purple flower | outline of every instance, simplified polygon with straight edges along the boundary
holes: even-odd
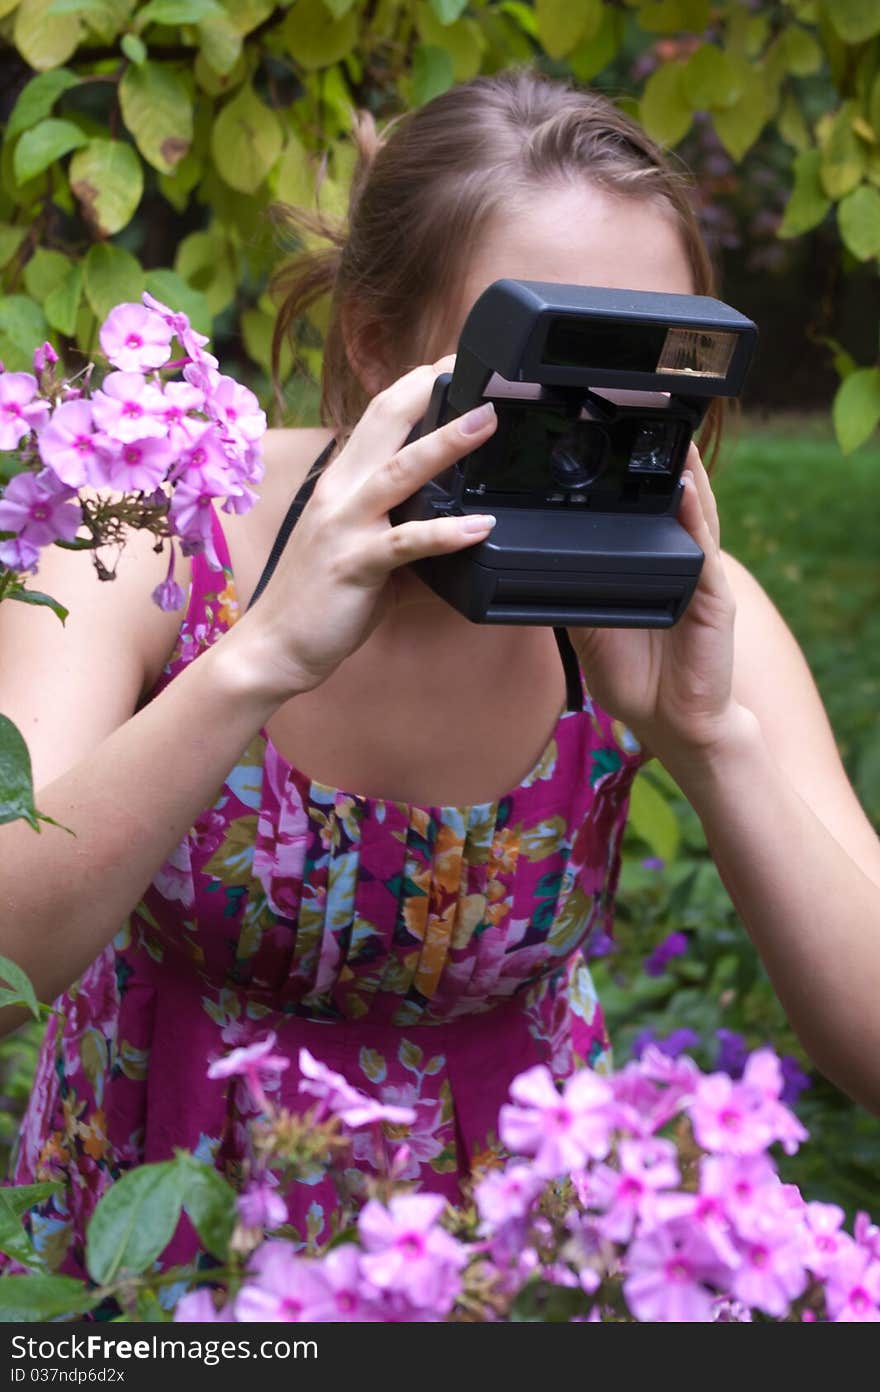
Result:
[[[38,383],[32,374],[24,372],[3,372],[0,376],[0,451],[15,450],[23,437],[41,426],[49,416],[49,406],[47,402],[37,397]]]
[[[652,857],[643,858],[641,862],[641,866],[646,869],[654,871],[662,871],[665,867],[666,861],[662,858],[654,856]]]
[[[230,1317],[227,1311],[217,1311],[210,1290],[205,1287],[201,1287],[183,1296],[176,1304],[174,1310],[174,1322],[189,1322],[200,1323],[227,1322]]]
[[[716,1062],[716,1070],[725,1073],[736,1081],[742,1077],[748,1057],[748,1047],[743,1036],[735,1031],[719,1028],[715,1033],[720,1045]]]
[[[649,1044],[653,1046],[667,1057],[674,1059],[698,1046],[700,1042],[699,1036],[693,1029],[682,1027],[661,1038],[656,1037],[650,1029],[643,1030],[634,1039],[632,1049],[635,1058],[640,1058]]]
[[[116,447],[106,453],[106,464],[110,485],[125,492],[152,492],[165,477],[168,468],[174,457],[173,448],[168,440],[150,437],[136,439],[123,443],[110,442]]]
[[[865,1248],[853,1244],[840,1254],[829,1270],[825,1284],[826,1309],[831,1320],[837,1322],[880,1322],[880,1265]]]
[[[36,572],[39,560],[39,550],[29,542],[17,537],[10,540],[0,542],[0,563],[16,573]]]
[[[75,538],[82,520],[82,512],[74,490],[61,483],[50,469],[42,469],[37,475],[27,472],[16,474],[8,484],[0,501],[0,531],[16,532],[20,541],[33,548],[44,547],[59,539],[70,541]]]
[[[662,975],[669,961],[678,956],[685,954],[688,949],[688,940],[685,934],[681,932],[674,932],[666,937],[644,961],[644,970],[649,976],[656,977]]]
[[[789,1107],[795,1105],[801,1095],[811,1084],[811,1078],[800,1066],[796,1058],[792,1056],[783,1056],[780,1061],[780,1065],[784,1082],[779,1100]]]
[[[160,314],[145,306],[134,303],[124,303],[115,307],[106,318],[99,332],[99,339],[102,350],[110,363],[121,371],[139,373],[160,367],[168,362],[173,332]]]

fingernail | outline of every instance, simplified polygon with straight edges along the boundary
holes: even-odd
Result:
[[[496,525],[497,519],[494,515],[486,515],[466,514],[459,519],[460,530],[467,534],[474,534],[491,530]]]
[[[464,434],[476,433],[483,429],[495,416],[495,409],[492,402],[487,402],[461,416],[458,421],[460,429]]]

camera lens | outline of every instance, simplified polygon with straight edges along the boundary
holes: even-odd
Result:
[[[562,437],[555,446],[550,457],[550,472],[556,485],[566,491],[580,491],[586,489],[598,478],[605,468],[607,439],[603,430],[594,428]]]
[[[669,473],[672,466],[673,449],[676,437],[675,430],[668,421],[650,421],[640,425],[635,435],[629,462],[629,471],[637,473]]]

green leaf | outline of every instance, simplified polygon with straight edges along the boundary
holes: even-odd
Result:
[[[844,244],[859,260],[866,260],[880,255],[880,191],[868,185],[861,185],[842,199],[837,208],[838,225]]]
[[[197,295],[211,315],[219,314],[234,300],[238,282],[237,265],[234,247],[220,229],[213,231],[192,233],[180,243],[175,260],[175,270],[184,281],[188,295]]]
[[[834,119],[828,136],[822,146],[821,153],[820,176],[825,193],[832,199],[840,199],[853,190],[861,182],[866,166],[866,153],[863,145],[853,130],[853,119],[856,113],[855,104],[849,100],[841,106]]]
[[[311,70],[327,67],[340,61],[357,46],[359,23],[357,12],[350,10],[341,20],[335,20],[321,0],[296,0],[281,29],[287,51],[301,67]]]
[[[80,83],[77,75],[68,68],[54,68],[49,72],[40,72],[23,88],[13,109],[6,130],[7,142],[23,131],[27,131],[50,114],[59,97]]]
[[[206,296],[199,290],[195,289],[173,270],[166,268],[158,268],[148,272],[146,278],[146,288],[153,296],[177,311],[185,313],[196,330],[210,336],[213,329],[213,313]]]
[[[99,243],[90,247],[83,262],[85,291],[87,300],[98,320],[102,322],[113,308],[119,304],[139,301],[145,285],[145,273],[135,257],[120,247],[105,243]]]
[[[338,20],[344,16],[352,7],[354,0],[322,0],[326,7],[335,19]],[[468,1],[464,0],[464,4]]]
[[[677,144],[689,130],[692,119],[692,113],[684,88],[685,65],[679,61],[671,61],[663,64],[648,78],[640,105],[640,118],[649,134],[660,143],[671,147]]]
[[[160,1255],[171,1240],[179,1219],[184,1197],[183,1174],[177,1162],[167,1161],[156,1164],[146,1164],[127,1172],[104,1193],[88,1225],[86,1249],[86,1267],[92,1279],[100,1284],[106,1284],[125,1274],[137,1275],[145,1272]]]
[[[846,43],[853,44],[861,43],[880,32],[880,0],[831,0],[825,7],[826,12],[838,34]]]
[[[701,33],[708,27],[710,12],[709,0],[658,0],[658,3],[649,4],[640,9],[638,16],[639,27],[649,32],[664,33],[676,33],[682,31]]]
[[[133,33],[123,34],[120,44],[122,52],[137,66],[143,65],[148,57],[148,50],[143,40]]]
[[[69,172],[70,186],[80,205],[83,216],[99,237],[111,236],[129,224],[141,200],[144,186],[143,168],[135,150],[126,141],[98,138],[91,140],[85,149],[78,150],[71,161]]]
[[[838,389],[833,402],[833,418],[835,431],[840,447],[844,454],[848,454],[857,448],[869,438],[880,421],[880,367],[860,368],[847,376]]]
[[[191,24],[198,24],[209,18],[223,15],[223,7],[214,0],[152,0],[136,14],[137,27],[141,30],[149,23],[153,23],[172,26]]]
[[[455,82],[468,81],[479,73],[485,48],[485,39],[479,26],[472,19],[464,19],[444,27],[438,20],[431,5],[424,0],[415,7],[416,29],[423,44],[444,49],[452,59]]]
[[[831,205],[820,180],[821,151],[814,147],[797,155],[794,161],[794,186],[777,234],[782,238],[796,237],[818,225],[825,217]]]
[[[423,105],[452,86],[455,79],[454,68],[452,58],[446,49],[431,45],[418,44],[414,52],[412,66],[412,102],[415,107]]]
[[[711,44],[703,44],[688,58],[682,80],[684,92],[690,105],[696,110],[705,110],[718,107],[725,108],[733,104],[740,95],[743,85],[743,75],[740,66],[725,53]]]
[[[37,1267],[41,1265],[41,1260],[22,1224],[21,1219],[32,1207],[63,1187],[60,1183],[44,1183],[13,1187],[0,1187],[0,1251],[26,1266]]]
[[[28,589],[23,589],[18,591],[14,591],[5,598],[39,607],[48,607],[53,611],[63,624],[68,616],[69,612],[62,604],[50,596],[42,592]],[[73,270],[80,271],[78,266]]]
[[[225,1179],[211,1166],[198,1161],[193,1156],[180,1154],[176,1160],[182,1171],[182,1182],[185,1195],[184,1208],[206,1250],[220,1261],[225,1261],[229,1254],[229,1244],[237,1217],[235,1192]]]
[[[0,295],[0,357],[7,370],[31,371],[34,348],[48,337],[48,326],[41,308],[25,294]]]
[[[0,991],[0,996],[4,997],[2,1004],[24,1004],[36,1019],[40,1019],[40,1008],[31,981],[25,972],[15,963],[5,956],[0,956],[0,980],[4,981],[11,990]],[[0,798],[4,798],[3,731],[3,721],[11,725],[4,716],[0,716]],[[12,820],[2,814],[2,804],[0,804],[0,822]],[[30,761],[28,755],[27,774],[30,781]]]
[[[574,4],[569,0],[535,0],[535,10],[539,42],[551,58],[559,59],[572,51],[582,40],[591,38],[598,30],[602,17],[602,0],[580,0]]]
[[[61,67],[77,48],[81,34],[81,23],[77,16],[58,16],[48,19],[47,14],[52,0],[22,0],[16,13],[13,34],[15,45],[30,67],[39,72]]]
[[[657,789],[646,775],[642,774],[633,782],[629,812],[629,822],[632,828],[651,849],[655,855],[668,862],[676,858],[680,842],[680,833],[678,821],[668,801]]]
[[[18,249],[27,233],[27,227],[12,226],[6,223],[0,223],[0,266],[5,266]]]
[[[776,125],[779,132],[783,139],[797,151],[802,152],[811,147],[810,133],[796,95],[789,91],[784,97]]]
[[[604,7],[599,28],[593,36],[584,40],[568,55],[567,63],[575,77],[582,83],[588,83],[614,60],[622,45],[626,20],[623,14]]]
[[[41,1322],[67,1315],[85,1313],[100,1303],[102,1297],[100,1293],[89,1289],[84,1282],[66,1276],[48,1275],[6,1276],[0,1278],[0,1321],[9,1323],[22,1322]]]
[[[430,0],[431,9],[440,23],[445,26],[451,25],[461,17],[467,7],[468,0]]]
[[[40,173],[57,159],[86,143],[88,138],[81,128],[70,121],[54,118],[47,118],[21,135],[14,153],[14,168],[16,180],[20,184]]]
[[[24,273],[25,286],[30,296],[39,303],[44,302],[47,296],[60,284],[64,281],[70,271],[71,265],[69,258],[60,252],[48,249],[38,248],[27,263]]]
[[[224,77],[231,73],[241,57],[243,48],[243,37],[229,16],[223,14],[204,21],[199,28],[201,40],[200,55],[213,73]]]
[[[786,69],[797,76],[807,76],[816,72],[822,67],[822,50],[814,36],[798,25],[792,25],[783,31],[780,41]]]
[[[193,104],[187,85],[177,73],[164,64],[147,62],[142,65],[128,67],[120,83],[119,96],[123,119],[145,160],[162,173],[169,174],[189,150],[193,140]]]
[[[280,155],[283,143],[283,135],[279,118],[259,99],[249,82],[225,105],[215,121],[211,134],[211,149],[217,169],[226,183],[240,193],[255,194]]]
[[[43,306],[47,321],[56,331],[67,337],[74,337],[83,288],[83,268],[80,262],[71,267],[64,280],[51,290],[45,299]]]
[[[768,96],[766,83],[760,69],[747,68],[743,76],[740,93],[735,103],[726,108],[716,109],[713,113],[713,121],[717,135],[733,159],[739,161],[760,135],[768,116]]]

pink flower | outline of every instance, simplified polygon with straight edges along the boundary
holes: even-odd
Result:
[[[699,1228],[684,1221],[678,1221],[659,1226],[639,1237],[632,1243],[626,1256],[626,1275],[623,1288],[626,1301],[637,1320],[647,1322],[711,1322],[717,1292],[716,1287],[726,1281],[729,1269],[719,1260],[715,1249]]]
[[[98,334],[102,350],[111,364],[124,372],[142,372],[160,367],[168,361],[173,333],[161,315],[143,305],[124,303],[115,307],[106,318]]]
[[[143,438],[122,443],[112,442],[112,452],[108,450],[106,460],[109,481],[112,486],[126,492],[152,492],[166,476],[166,472],[174,457],[173,447],[167,439]]]
[[[826,1307],[830,1320],[837,1322],[879,1322],[880,1316],[880,1265],[865,1248],[852,1244],[838,1256],[828,1271],[825,1282]]]
[[[234,439],[253,443],[265,433],[267,424],[265,415],[254,393],[230,377],[221,375],[212,390],[207,402],[207,408],[211,415]]]
[[[607,1165],[597,1165],[588,1173],[587,1182],[591,1204],[605,1212],[598,1226],[603,1235],[612,1241],[625,1242],[630,1241],[646,1202],[659,1190],[673,1188],[679,1181],[675,1147],[669,1141],[650,1139],[646,1140],[621,1140],[619,1147],[619,1170]]]
[[[604,1158],[610,1146],[610,1103],[612,1096],[610,1085],[588,1069],[582,1069],[569,1078],[560,1094],[546,1065],[536,1065],[515,1077],[509,1089],[515,1105],[503,1104],[499,1114],[499,1128],[502,1142],[517,1154],[533,1156],[534,1167],[543,1177],[550,1178],[565,1174],[582,1165],[588,1157]]]
[[[169,381],[164,384],[162,391],[163,402],[162,415],[169,434],[177,449],[186,449],[190,447],[191,439],[186,426],[194,419],[189,413],[202,410],[204,406],[204,393],[184,381]]]
[[[808,1279],[801,1253],[799,1226],[784,1223],[781,1213],[769,1208],[755,1207],[739,1222],[737,1235],[741,1256],[741,1263],[732,1277],[731,1288],[734,1296],[753,1309],[758,1309],[774,1318],[782,1319],[788,1313],[791,1302],[804,1292]]]
[[[543,1190],[544,1181],[532,1166],[520,1163],[509,1164],[503,1171],[492,1170],[475,1186],[474,1195],[479,1213],[483,1221],[482,1228],[484,1232],[508,1222],[522,1219],[529,1213],[534,1199]]]
[[[775,1138],[773,1119],[759,1088],[734,1081],[725,1074],[719,1073],[700,1078],[690,1110],[696,1140],[705,1150],[740,1156],[760,1154]]]
[[[317,1322],[356,1322],[377,1321],[382,1319],[382,1310],[368,1284],[364,1281],[361,1270],[361,1252],[355,1244],[345,1243],[331,1250],[314,1263],[313,1273],[316,1279],[316,1291],[323,1283],[323,1295],[315,1294],[305,1310],[304,1319]]]
[[[208,1069],[208,1077],[213,1080],[234,1076],[244,1076],[256,1104],[265,1110],[268,1104],[260,1080],[260,1073],[278,1074],[289,1066],[289,1060],[272,1052],[277,1040],[276,1034],[271,1030],[266,1038],[251,1045],[237,1048],[222,1058],[211,1063]]]
[[[234,1304],[235,1321],[298,1322],[309,1319],[309,1308],[325,1297],[326,1283],[322,1281],[313,1261],[295,1255],[289,1244],[276,1240],[267,1240],[252,1255],[249,1265],[250,1278],[237,1294]]]
[[[60,538],[69,542],[75,538],[82,520],[82,512],[74,490],[61,483],[50,469],[42,469],[37,475],[25,472],[13,476],[0,499],[0,531],[11,531],[18,534],[20,540],[36,548],[47,546]]]
[[[0,541],[0,563],[12,571],[20,574],[37,571],[39,562],[39,549],[18,537],[5,541]]]
[[[416,1112],[412,1108],[386,1105],[370,1098],[348,1083],[344,1076],[334,1072],[318,1061],[304,1048],[300,1048],[299,1063],[301,1075],[299,1090],[322,1100],[326,1106],[321,1110],[328,1110],[351,1129],[382,1122],[398,1125],[410,1125],[416,1121]]]
[[[174,1309],[174,1321],[200,1323],[227,1322],[229,1318],[228,1313],[217,1310],[209,1290],[203,1286],[186,1294],[177,1303]]]
[[[38,383],[32,374],[24,372],[3,372],[0,376],[0,451],[13,450],[17,448],[22,438],[33,430],[39,428],[49,416],[49,406],[47,402],[37,397]]]
[[[126,442],[151,436],[163,439],[167,434],[167,425],[164,419],[165,405],[163,393],[140,373],[119,371],[110,374],[104,379],[101,390],[92,397],[93,418],[97,426],[113,439]]]
[[[180,343],[193,362],[201,364],[210,369],[218,367],[218,361],[213,355],[202,352],[203,347],[208,341],[207,337],[192,329],[188,317],[183,313],[174,311],[147,292],[143,292],[142,297],[145,306],[159,315],[173,335],[177,337]]]
[[[50,342],[46,341],[35,350],[33,357],[33,365],[35,373],[41,373],[50,367],[55,365],[59,360],[58,355]]]
[[[461,1287],[458,1273],[468,1260],[467,1248],[438,1226],[437,1221],[447,1205],[443,1196],[426,1194],[395,1195],[387,1208],[375,1200],[369,1200],[359,1214],[358,1229],[366,1253],[361,1259],[361,1269],[365,1277],[379,1290],[401,1296],[418,1309],[442,1317],[448,1313]]]
[[[107,449],[111,443],[94,426],[91,405],[87,400],[70,400],[56,407],[49,422],[38,434],[38,449],[42,462],[53,470],[61,481],[73,488],[85,486],[100,487],[108,483]]]
[[[804,1262],[817,1277],[824,1279],[834,1261],[844,1248],[852,1245],[852,1239],[841,1229],[845,1216],[843,1209],[836,1205],[817,1202],[810,1202],[805,1205]]]
[[[250,1184],[237,1198],[236,1204],[240,1219],[247,1227],[264,1229],[270,1231],[287,1221],[287,1208],[283,1199],[277,1192],[277,1180],[268,1176],[262,1182]]]

